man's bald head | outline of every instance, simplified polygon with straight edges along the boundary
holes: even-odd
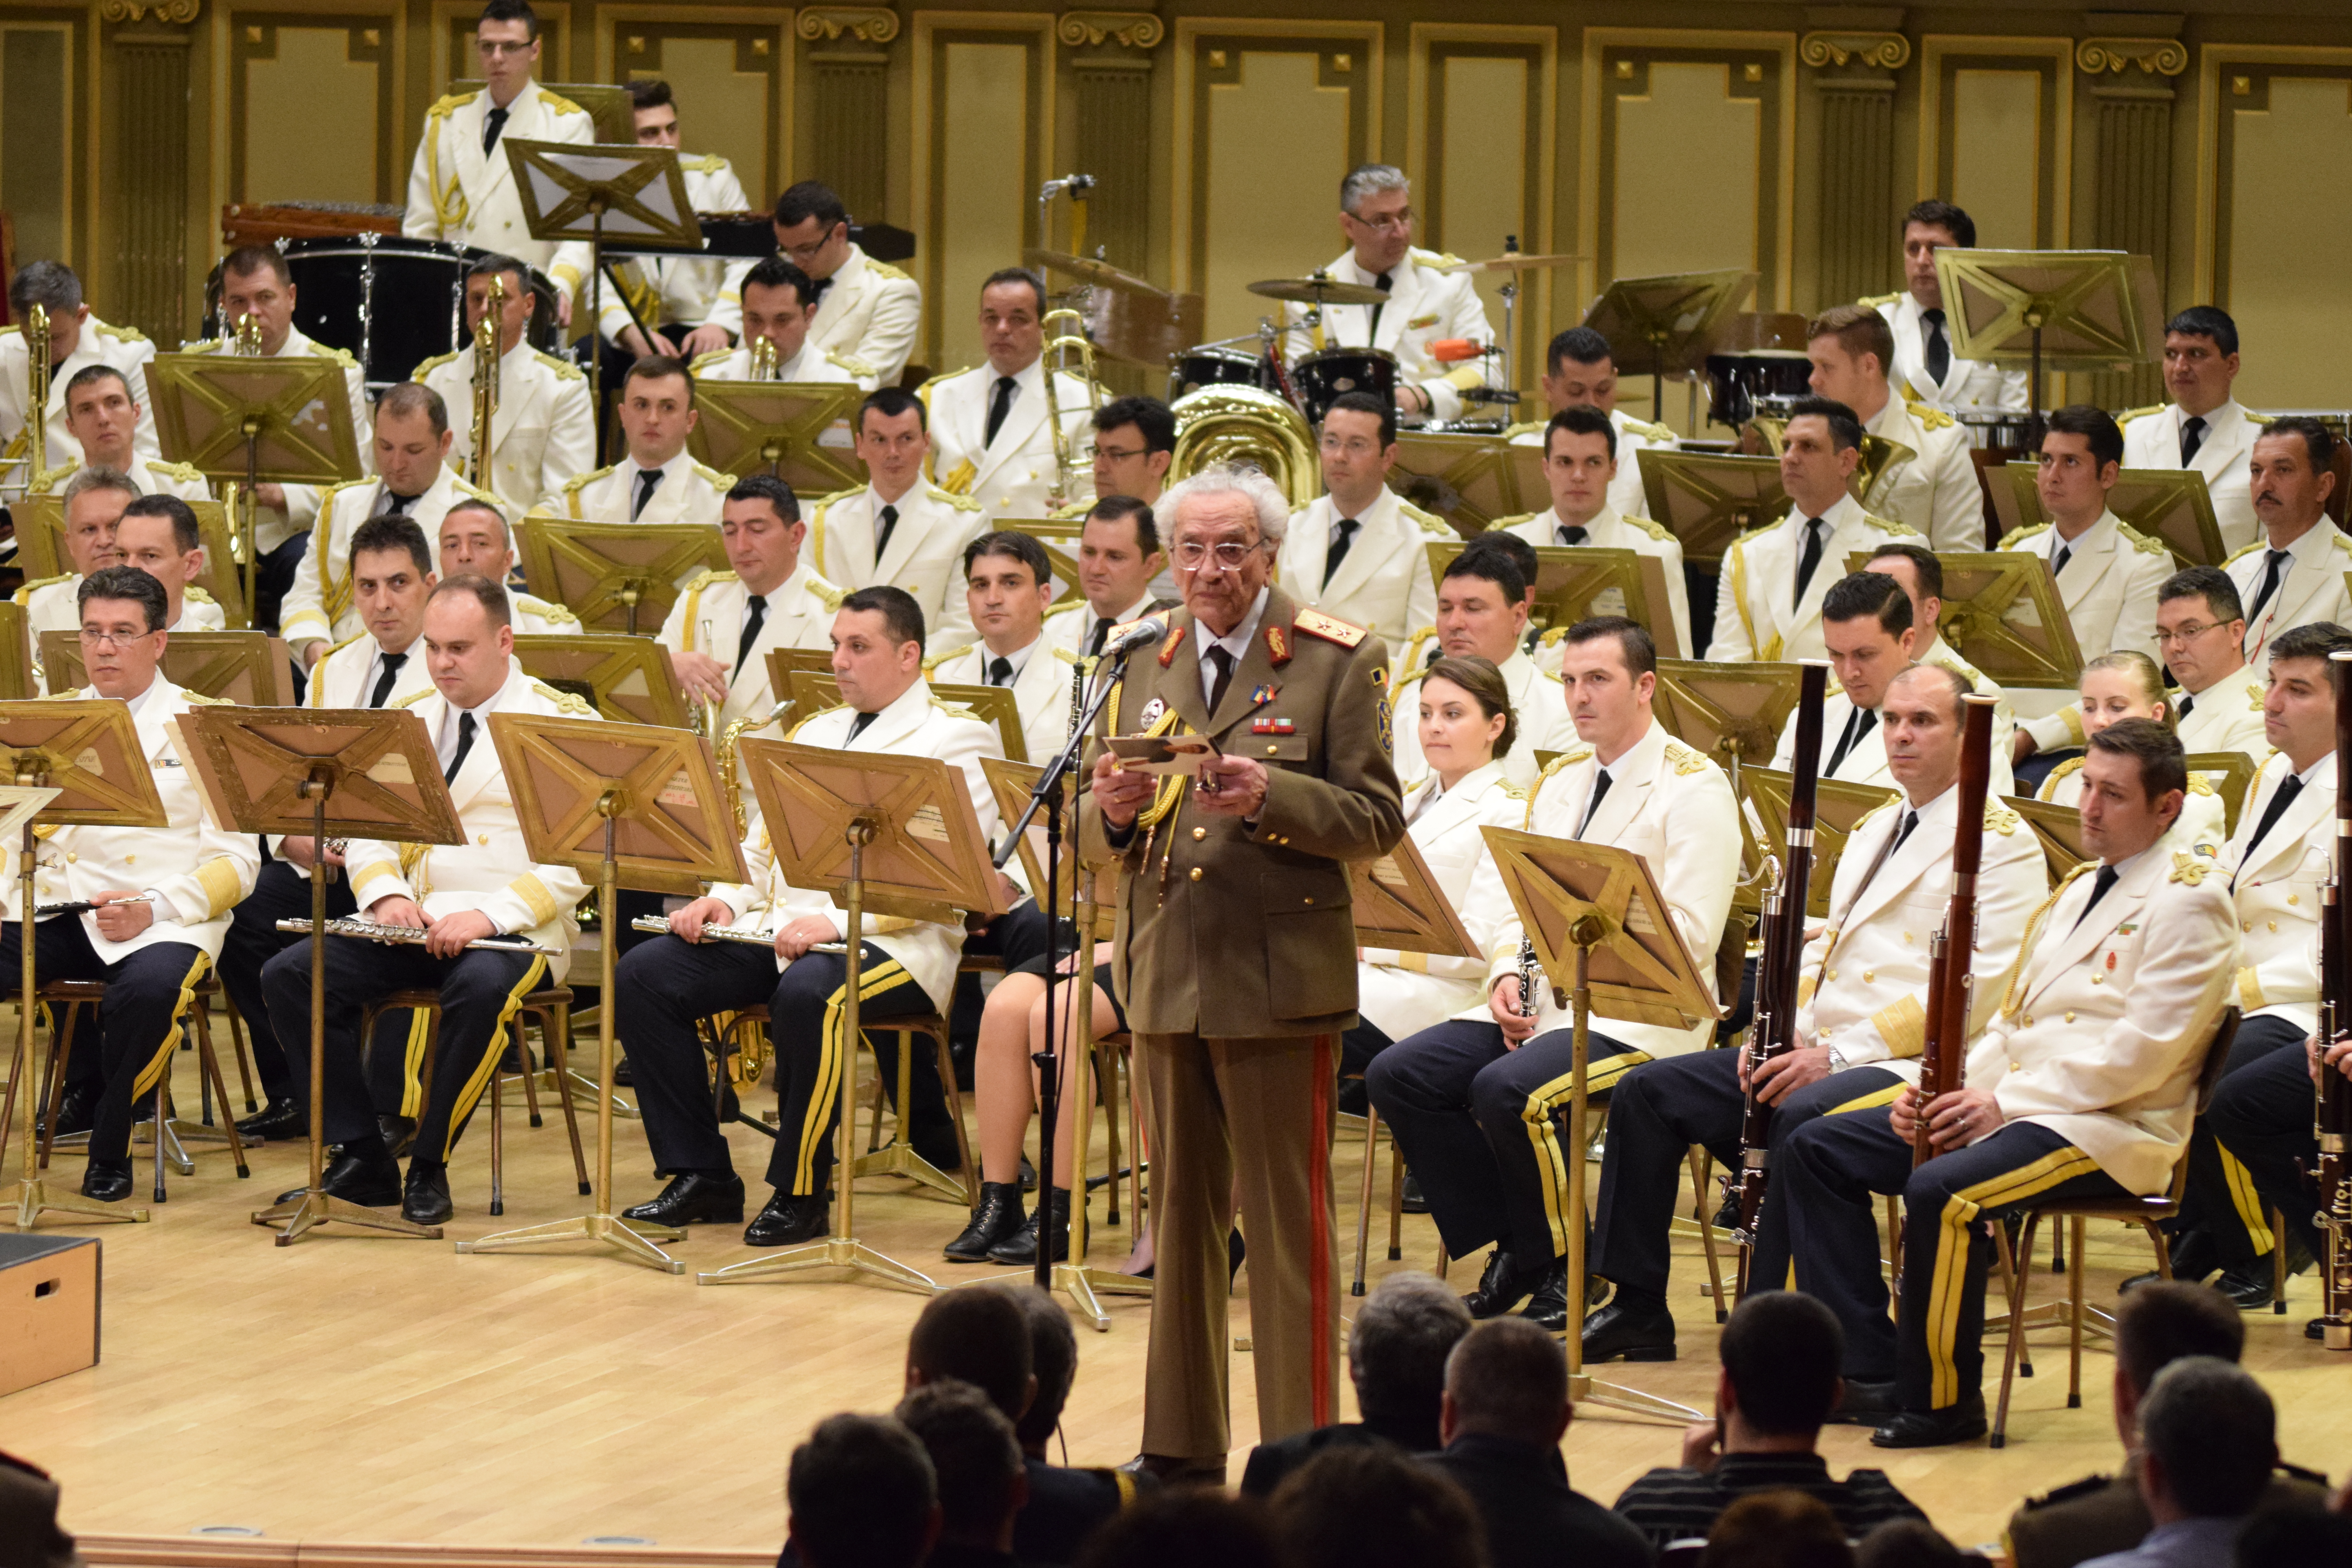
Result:
[[[1913,665],[1899,674],[1889,684],[1890,699],[1897,689],[1907,687],[1914,695],[1922,698],[1933,697],[1957,725],[1961,713],[1963,700],[1973,689],[1969,682],[1956,672],[1941,665]]]

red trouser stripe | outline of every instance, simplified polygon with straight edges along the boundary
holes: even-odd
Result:
[[[1310,1160],[1308,1169],[1310,1215],[1308,1269],[1313,1417],[1316,1427],[1329,1426],[1339,1419],[1334,1405],[1336,1352],[1331,1334],[1335,1282],[1331,1256],[1328,1137],[1333,1120],[1338,1036],[1327,1034],[1315,1037],[1314,1088],[1310,1100],[1315,1141],[1326,1143],[1325,1158]]]

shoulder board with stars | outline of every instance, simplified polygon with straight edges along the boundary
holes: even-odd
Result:
[[[1330,642],[1346,648],[1355,648],[1369,634],[1365,629],[1312,608],[1299,607],[1294,616],[1294,628],[1300,633]]]

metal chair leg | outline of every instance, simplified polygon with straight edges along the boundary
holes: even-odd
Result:
[[[502,1181],[503,1173],[502,1148],[502,1074],[494,1068],[490,1077],[489,1096],[490,1194],[489,1212],[494,1217],[504,1214]]]
[[[1359,1212],[1356,1232],[1353,1277],[1350,1290],[1351,1296],[1361,1297],[1366,1293],[1366,1275],[1370,1216],[1378,1146],[1379,1115],[1377,1108],[1368,1105],[1366,1111]]]
[[[523,1015],[519,1011],[511,1024],[511,1040],[522,1068],[522,1084],[528,1113],[528,1125],[534,1130],[544,1125],[536,1093],[535,1075],[532,1069],[526,1030],[523,1026]]]
[[[1689,1164],[1693,1181],[1694,1203],[1694,1219],[1698,1227],[1710,1283],[1710,1295],[1717,1322],[1721,1323],[1727,1320],[1720,1263],[1716,1245],[1712,1215],[1708,1212],[1706,1201],[1712,1156],[1702,1147],[1695,1145],[1690,1152]],[[1742,1268],[1741,1277],[1744,1286],[1745,1272]]]
[[[2016,1267],[2005,1226],[1994,1226],[1998,1256],[2008,1295],[2008,1321],[2001,1383],[1989,1445],[1995,1448],[2005,1447],[2007,1416],[2024,1339],[2023,1321],[2026,1291],[2026,1272]],[[2036,1216],[2028,1214],[2021,1239],[2021,1254],[2030,1258]]]
[[[2066,1407],[2072,1409],[2081,1408],[2082,1360],[2084,1310],[2084,1262],[2086,1220],[2079,1215],[2072,1217],[2069,1227],[2068,1314],[2070,1339],[2070,1379]]]
[[[979,1192],[979,1172],[972,1152],[969,1130],[966,1123],[961,1092],[956,1078],[949,1037],[943,1026],[942,1032],[934,1037],[937,1062],[959,1149],[959,1175],[968,1196],[976,1203]],[[900,1034],[901,1052],[912,1051],[914,1033],[908,1030]],[[1084,1201],[1081,1194],[1075,1201]]]
[[[215,1090],[223,1112],[222,1128],[240,1179],[249,1179],[250,1172],[246,1157],[244,1142],[236,1129],[235,1117],[228,1112],[229,1100],[222,1070],[210,1031],[209,1011],[203,1000],[197,999],[193,1005],[200,1071]]]

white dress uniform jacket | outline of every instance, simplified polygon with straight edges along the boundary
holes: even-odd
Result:
[[[1795,510],[1779,522],[1744,535],[1726,552],[1712,641],[1705,657],[1715,662],[1780,661],[1827,658],[1821,620],[1822,603],[1829,587],[1844,575],[1843,563],[1850,552],[1868,552],[1893,539],[1916,540],[1916,531],[1900,522],[1871,516],[1848,494],[1820,515],[1831,526],[1818,563],[1801,596],[1796,594],[1797,574],[1803,553],[1808,518]]]
[[[898,385],[913,348],[920,316],[920,286],[912,277],[897,268],[872,258],[852,243],[847,258],[829,279],[818,279],[820,293],[810,341],[819,350],[836,353],[868,367],[877,384]],[[754,264],[745,260],[729,268],[725,289],[709,320],[740,338],[741,334],[740,281]]]
[[[1523,826],[1528,832],[1630,850],[1643,858],[1667,903],[1669,914],[1711,996],[1715,986],[1715,954],[1729,910],[1742,852],[1734,796],[1727,777],[1714,762],[1675,739],[1654,719],[1647,732],[1612,766],[1612,784],[1579,833],[1600,767],[1590,746],[1557,759],[1538,784]],[[1481,860],[1469,894],[1469,907],[1492,911],[1496,922],[1486,978],[1475,1004],[1457,1016],[1491,1022],[1485,998],[1502,976],[1517,973],[1522,927],[1491,856]],[[1715,1022],[1706,1019],[1688,1029],[1615,1019],[1596,1009],[1594,1029],[1622,1044],[1658,1058],[1704,1048],[1712,1039]],[[1537,1034],[1570,1026],[1572,1020],[1544,984]]]
[[[2225,804],[2207,779],[2192,772],[2185,793],[2182,809],[2169,834],[2183,846],[2203,845],[2217,851],[2230,841]],[[2076,756],[2062,760],[2044,778],[2035,798],[2079,811],[2085,784],[2082,771],[2085,757]]]
[[[2198,449],[2189,465],[2204,476],[2224,548],[2232,552],[2255,542],[2262,530],[2251,500],[2249,463],[2252,446],[2266,421],[2231,399],[2204,416],[2208,423]],[[2180,438],[2184,412],[2175,404],[2126,413],[2120,419],[2125,437],[2124,468],[2180,469]]]
[[[1834,869],[1827,919],[1809,936],[1801,965],[1796,1029],[1803,1043],[1836,1048],[1849,1067],[1874,1064],[1916,1085],[1926,1026],[1924,1007],[1931,937],[1943,925],[1951,883],[1958,793],[1957,783],[1925,805],[1909,837],[1890,852],[1908,802],[1893,802],[1858,821]],[[1996,801],[1987,802],[1978,890],[1979,910],[1970,969],[1975,980],[1971,1027],[1979,1026],[1999,999],[2000,982],[2018,954],[2028,918],[2048,893],[2045,857],[2017,814]]]
[[[1480,952],[1492,951],[1496,910],[1478,909],[1468,901],[1474,878],[1486,854],[1482,827],[1517,827],[1525,817],[1526,799],[1507,785],[1499,761],[1471,773],[1430,802],[1438,783],[1433,774],[1408,787],[1402,799],[1409,836]],[[1483,961],[1374,948],[1363,950],[1358,975],[1358,1013],[1394,1042],[1428,1028],[1469,1007],[1483,1007],[1480,983],[1487,970]]]
[[[2352,539],[2324,513],[2315,524],[2286,547],[2288,560],[2281,564],[2282,580],[2258,616],[2250,612],[2268,574],[2270,548],[2265,537],[2230,556],[2223,565],[2250,613],[2243,650],[2250,664],[2266,668],[2266,648],[2278,634],[2294,626],[2321,621],[2352,625],[2352,589],[2347,589],[2346,573],[2352,570]]]
[[[482,726],[449,788],[467,842],[461,846],[410,846],[354,839],[344,851],[355,902],[363,916],[384,897],[407,896],[434,919],[475,910],[489,919],[500,935],[517,935],[560,951],[548,960],[550,984],[562,981],[578,932],[575,909],[590,889],[583,878],[569,867],[532,862],[488,721],[495,713],[595,718],[588,703],[537,682],[510,663],[507,681],[475,717]],[[436,745],[450,720],[447,700],[435,689],[407,702]]]
[[[992,528],[999,519],[1044,518],[1051,509],[1048,499],[1056,475],[1042,359],[1013,376],[1017,391],[993,441],[987,439],[987,420],[1000,374],[989,364],[936,379],[920,388],[933,447],[932,477],[942,489],[975,499]],[[1089,389],[1076,376],[1057,373],[1055,387],[1071,465],[1063,496],[1065,504],[1094,499],[1091,466],[1077,459],[1089,440],[1091,408]]]
[[[369,700],[383,672],[378,661],[382,647],[373,634],[363,631],[325,653],[311,669],[304,700],[306,706],[329,709],[362,709],[370,706]],[[421,635],[406,651],[407,656],[394,672],[394,683],[386,697],[384,707],[402,706],[434,690]],[[289,861],[290,869],[307,881],[309,868]],[[268,843],[275,857],[284,836],[272,835]]]
[[[134,461],[124,471],[141,496],[167,495],[190,502],[209,501],[215,499],[202,473],[191,465],[140,457],[134,456]],[[61,494],[67,483],[84,465],[79,459],[71,459],[45,472],[30,488],[33,494]]]
[[[81,458],[80,446],[66,428],[65,389],[74,375],[84,368],[103,363],[123,374],[140,407],[133,436],[133,450],[144,458],[161,456],[144,368],[156,353],[153,343],[135,329],[109,325],[93,313],[83,320],[77,349],[65,361],[52,366],[47,408],[46,455],[49,468]],[[25,460],[30,452],[26,429],[29,384],[29,355],[20,325],[0,326],[0,445],[10,460]],[[10,479],[20,483],[37,478],[19,469]]]
[[[2316,966],[2321,888],[2330,876],[2335,846],[2334,809],[2338,759],[2333,752],[2314,765],[2300,792],[2258,844],[2248,845],[2255,826],[2294,765],[2284,754],[2273,752],[2259,767],[2225,857],[2242,950],[2233,998],[2246,1017],[2280,1016],[2305,1032],[2316,1029],[2320,977]]]
[[[365,629],[353,608],[350,555],[352,537],[361,524],[376,512],[384,489],[380,478],[331,487],[322,495],[311,538],[281,607],[281,636],[290,646],[310,641],[341,642]],[[467,482],[446,461],[430,486],[407,508],[405,515],[416,521],[429,541],[436,539],[443,516],[459,500],[469,498],[499,505],[499,498]]]
[[[827,648],[834,615],[846,593],[817,575],[803,554],[793,574],[768,596],[761,623],[748,660],[737,663],[750,593],[735,572],[705,571],[689,579],[673,605],[656,639],[667,648],[707,654],[730,668],[730,692],[721,712],[721,726],[740,718],[765,714],[774,704],[768,668],[768,654],[775,648]]]
[[[1044,628],[1048,644],[1076,658],[1088,656],[1098,616],[1090,604],[1078,593],[1067,591],[1048,608]],[[1148,592],[1142,599],[1108,618],[1113,628],[1144,618],[1167,604]]]
[[[600,522],[687,523],[717,526],[721,522],[726,494],[735,484],[733,477],[701,464],[682,451],[659,468],[663,476],[635,518],[630,515],[643,470],[633,458],[625,458],[620,463],[572,478],[562,486],[562,514],[574,519]]]
[[[1536,752],[1567,753],[1580,745],[1558,677],[1546,675],[1523,648],[1517,648],[1498,668],[1507,686],[1517,729],[1510,752],[1496,763],[1507,785],[1525,794],[1532,789],[1541,770]],[[1433,626],[1417,634],[1395,667],[1391,687],[1394,713],[1392,751],[1394,766],[1401,783],[1409,788],[1431,776],[1418,736],[1420,689],[1435,641]]]
[[[1906,290],[1895,295],[1865,299],[1890,324],[1895,342],[1895,363],[1889,369],[1890,383],[1912,400],[1948,412],[1964,409],[2026,411],[2029,397],[2028,372],[2004,370],[1991,363],[1951,357],[1940,382],[1930,375],[1926,363],[1927,328],[1917,300]],[[1946,329],[1946,344],[1952,342],[1948,323]]]
[[[1978,481],[1968,436],[1946,412],[1932,408],[1914,408],[1891,392],[1880,412],[1864,425],[1867,432],[1906,447],[1915,456],[1895,466],[1891,479],[1883,479],[1878,510],[1927,537],[1931,549],[1948,552],[1981,551],[1985,546],[1983,492]]]
[[[615,269],[646,324],[656,330],[671,323],[695,327],[712,321],[733,269],[727,258],[646,256],[633,258]],[[679,162],[691,209],[698,215],[744,212],[751,206],[728,158],[718,154],[696,155],[679,153]],[[621,331],[632,324],[627,306],[607,281],[598,328],[606,340],[617,342]],[[740,305],[733,324],[718,321],[731,332],[740,332]]]
[[[800,744],[854,752],[932,757],[947,762],[962,773],[983,837],[993,838],[1000,826],[993,794],[981,767],[981,758],[1001,755],[994,729],[963,710],[936,700],[919,679],[851,742],[848,734],[857,711],[845,704],[819,714],[796,726],[788,738]],[[845,937],[846,911],[835,907],[829,893],[802,890],[782,881],[765,822],[755,824],[744,847],[748,884],[714,887],[710,891],[730,908],[733,924],[755,923],[769,934],[803,915],[823,915],[833,922],[837,941]],[[935,1005],[945,1005],[954,984],[965,934],[963,923],[927,923],[868,914],[864,921],[866,938],[898,963]]]
[[[1854,712],[1854,702],[1834,681],[1824,702],[1822,742],[1818,762],[1822,777],[1891,789],[1901,788],[1888,768],[1883,720],[1873,721],[1867,732],[1851,745],[1832,773],[1827,767]],[[2013,777],[2008,752],[2010,728],[1997,706],[1992,744],[1990,793],[1997,796],[2013,791]],[[1784,721],[1769,767],[1784,772],[1794,768],[1796,714],[1792,712]],[[1951,663],[1965,679],[1971,672],[1956,658]]]
[[[2127,1192],[2149,1195],[2163,1190],[2191,1130],[2195,1088],[2202,1050],[2220,1009],[2229,1002],[2239,949],[2230,894],[2212,863],[2166,840],[2118,865],[2119,879],[2095,907],[2089,907],[2096,873],[2087,865],[2068,879],[2037,924],[1998,1012],[1969,1054],[1964,1079],[1970,1088],[1991,1090],[2005,1120],[2041,1123],[2090,1156]]]
[[[511,630],[517,637],[559,635],[579,635],[583,629],[579,618],[565,605],[542,600],[515,590],[509,583],[507,586]]]
[[[1637,454],[1645,449],[1675,450],[1679,440],[1669,426],[1631,419],[1620,409],[1611,409],[1608,414],[1616,435],[1615,458],[1617,468],[1607,491],[1607,506],[1626,518],[1646,518],[1649,507]],[[1531,421],[1512,426],[1506,434],[1511,445],[1542,447],[1546,440],[1547,421]]]
[[[1022,760],[1039,765],[1055,757],[1067,742],[1072,714],[1071,697],[1076,658],[1057,647],[1043,628],[1013,679],[1012,687],[1021,733]],[[976,642],[930,664],[927,673],[930,683],[973,686],[989,685],[984,668],[995,658],[983,642]],[[1012,756],[1013,748],[1006,742],[1003,752]]]
[[[567,292],[586,279],[592,249],[586,241],[547,242],[531,238],[507,147],[509,139],[591,144],[596,137],[588,111],[531,80],[509,102],[498,145],[487,154],[483,149],[486,115],[491,105],[486,89],[444,96],[431,106],[412,167],[402,232],[408,237],[444,240],[511,256],[546,274]]]
[[[359,479],[373,474],[372,403],[364,380],[364,370],[351,353],[310,340],[298,325],[291,324],[278,357],[311,356],[334,360],[342,365],[360,463]],[[282,486],[286,505],[284,510],[260,506],[256,507],[255,532],[257,549],[266,554],[315,522],[323,487],[289,484]],[[227,353],[233,344],[219,338],[186,346],[182,353]],[[451,404],[450,417],[456,422],[461,404]]]
[[[556,503],[567,481],[593,467],[595,447],[585,374],[572,362],[542,353],[520,341],[499,359],[498,397],[492,418],[492,458],[489,489],[515,513]],[[439,394],[446,406],[454,437],[447,462],[463,474],[473,472],[475,347],[469,342],[461,352],[425,360],[412,377]]]
[[[198,785],[182,759],[166,724],[193,707],[214,702],[176,687],[158,673],[143,696],[131,704],[136,733],[168,820],[164,828],[63,826],[47,837],[37,858],[36,896],[40,904],[89,900],[100,891],[129,889],[159,893],[169,904],[170,920],[160,908],[147,929],[121,942],[101,937],[94,911],[79,915],[97,956],[110,964],[152,944],[188,942],[216,961],[235,907],[255,888],[260,863],[256,838],[213,827],[205,818]],[[11,911],[21,910],[21,894],[16,885],[16,843],[11,843],[5,888]],[[68,694],[78,700],[101,700],[94,687]]]
[[[966,605],[962,557],[965,547],[992,526],[971,499],[919,481],[894,502],[884,502],[870,486],[825,497],[813,509],[807,542],[808,558],[823,577],[851,589],[886,584],[899,587],[914,597],[924,613],[928,651],[934,655],[965,647],[976,638]],[[895,506],[899,515],[878,563],[875,552],[879,510],[885,504]]]
[[[1465,339],[1491,346],[1495,337],[1470,273],[1434,270],[1457,258],[1413,247],[1390,275],[1389,300],[1382,306],[1337,305],[1324,307],[1323,347],[1375,348],[1397,359],[1399,385],[1417,385],[1431,395],[1430,419],[1447,420],[1462,417],[1464,391],[1482,385],[1486,376],[1480,359],[1452,366],[1432,358],[1429,346],[1441,340]],[[1302,325],[1307,307],[1285,305],[1290,361],[1315,350],[1311,332]],[[1352,248],[1325,268],[1335,280],[1376,287],[1378,276],[1359,266]]]
[[[2239,751],[2259,762],[2270,751],[2263,715],[2266,683],[2251,667],[2223,678],[2192,697],[2185,692],[2174,698],[2178,734],[2185,750],[2191,754]]]
[[[801,351],[792,361],[780,364],[773,381],[788,384],[854,384],[868,392],[877,384],[870,367],[850,356],[817,347],[812,339],[804,341]],[[732,349],[712,351],[695,359],[690,368],[698,383],[705,381],[752,381],[751,350],[740,343]],[[846,451],[855,442],[847,422],[837,426],[840,447]]]
[[[1660,651],[1663,657],[1687,657],[1697,645],[1691,624],[1682,546],[1671,531],[1636,512],[1622,512],[1615,504],[1617,486],[1612,485],[1609,503],[1586,524],[1585,547],[1623,549],[1659,559],[1667,599],[1666,610],[1675,629],[1677,649],[1670,654],[1662,645]],[[1555,508],[1522,518],[1500,520],[1490,525],[1539,548],[1567,547],[1560,531],[1566,526]],[[1613,593],[1594,602],[1595,614],[1622,614],[1624,605],[1606,606],[1604,603]]]
[[[2111,651],[2138,651],[2162,664],[2155,626],[2158,588],[2175,570],[2169,552],[2106,511],[2073,542],[2064,569],[2056,574],[2057,594],[2072,625],[2079,651],[2085,662]],[[2020,689],[2011,694],[2012,705],[2040,750],[2049,751],[2081,745],[2084,738],[2074,698],[2064,689]],[[2053,523],[2012,531],[1998,547],[2004,551],[2023,551],[2049,562],[2059,550]]]
[[[1327,582],[1326,563],[1339,513],[1331,498],[1324,495],[1291,516],[1276,557],[1276,579],[1301,606],[1315,608],[1370,631],[1384,639],[1392,663],[1416,628],[1434,624],[1437,595],[1426,549],[1429,542],[1456,540],[1453,528],[1417,509],[1384,486],[1374,501],[1359,515],[1349,550]]]

